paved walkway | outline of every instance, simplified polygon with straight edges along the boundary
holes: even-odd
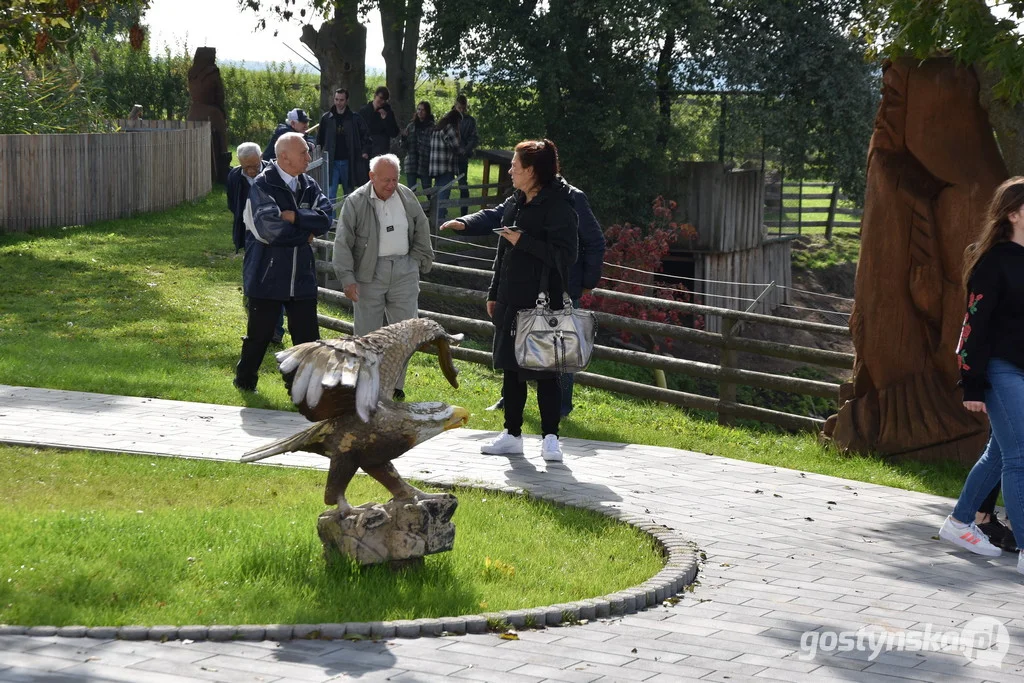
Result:
[[[576,626],[522,632],[517,642],[489,634],[377,641],[139,642],[77,638],[0,636],[0,681],[112,681],[184,683],[188,681],[258,681],[280,683],[355,679],[361,681],[683,681],[687,680],[882,681],[920,680],[1019,681],[1024,677],[1024,593],[1011,556],[988,560],[952,550],[932,539],[952,501],[938,497],[666,448],[564,439],[565,463],[547,466],[539,457],[539,439],[528,440],[525,458],[480,457],[477,446],[487,433],[456,429],[419,446],[396,463],[402,473],[434,482],[476,481],[551,495],[568,492],[670,526],[698,543],[707,556],[696,589],[675,605]],[[209,405],[0,386],[0,442],[235,460],[257,443],[291,433],[305,421],[297,414]],[[995,646],[969,657],[951,652],[909,651],[918,635],[928,647],[950,639],[979,616],[995,636]],[[832,635],[861,629],[863,646],[879,645],[878,657]],[[279,456],[271,462],[324,467],[323,457]],[[879,639],[887,633],[906,638],[907,648],[889,648]],[[802,644],[819,646],[814,658]]]

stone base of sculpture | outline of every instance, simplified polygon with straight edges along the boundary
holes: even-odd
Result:
[[[369,503],[352,508],[347,516],[342,516],[337,509],[327,510],[319,516],[317,527],[328,561],[332,560],[336,552],[351,558],[361,565],[388,563],[394,568],[406,567],[427,555],[451,550],[454,544],[455,528],[451,520],[459,502],[451,493],[435,498],[416,500],[392,500],[385,504]]]

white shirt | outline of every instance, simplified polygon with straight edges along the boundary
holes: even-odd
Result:
[[[408,218],[397,190],[386,200],[380,199],[371,184],[371,199],[379,224],[379,242],[378,257],[407,255],[409,251]]]
[[[288,174],[279,166],[277,166],[280,177],[284,180],[293,193],[297,190],[298,184],[296,177]]]

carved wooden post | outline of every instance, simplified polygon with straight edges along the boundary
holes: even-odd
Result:
[[[724,341],[724,345],[720,354],[720,368],[736,368],[737,358],[737,353],[731,345],[737,320],[733,318],[722,316],[721,333]],[[719,401],[718,424],[723,425],[731,425],[733,421],[731,413],[731,406],[723,406],[723,404],[732,404],[736,402],[736,395],[737,385],[733,382],[723,379],[719,379]]]

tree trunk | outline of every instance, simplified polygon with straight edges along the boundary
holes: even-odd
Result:
[[[656,85],[658,98],[659,116],[659,124],[657,134],[658,143],[663,149],[667,145],[671,126],[672,87],[673,83],[672,79],[673,55],[676,43],[676,31],[670,27],[666,32],[665,38],[659,56],[656,75]]]
[[[998,71],[987,68],[980,64],[975,64],[975,71],[979,80],[979,101],[988,113],[990,123],[995,131],[1003,158],[1010,176],[1024,175],[1024,103],[1010,105],[1004,100],[992,96],[993,86],[1003,78]]]
[[[400,126],[411,120],[415,107],[415,82],[416,62],[423,11],[423,0],[380,0],[379,5],[382,26],[383,48],[382,53],[386,66],[386,83],[391,95],[390,102]],[[438,111],[438,119],[442,112]]]
[[[333,104],[333,91],[338,88],[346,88],[349,92],[350,107],[357,110],[366,100],[365,71],[366,27],[358,21],[358,3],[354,2],[336,3],[334,17],[324,22],[318,32],[309,25],[303,25],[301,41],[312,50],[320,66],[320,101],[321,111],[328,112]]]

